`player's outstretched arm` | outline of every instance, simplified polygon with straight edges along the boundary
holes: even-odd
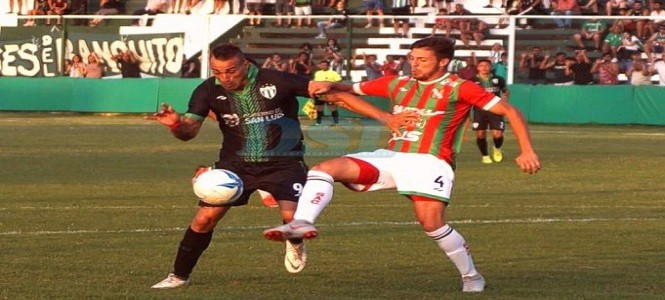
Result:
[[[197,135],[201,127],[202,121],[185,117],[181,117],[179,113],[173,109],[174,108],[166,103],[162,103],[162,108],[151,116],[147,116],[146,119],[155,120],[164,125],[167,126],[174,136],[179,139],[185,141],[192,139]]]
[[[530,174],[534,174],[539,171],[541,167],[539,159],[533,148],[527,124],[522,115],[514,106],[505,101],[500,101],[489,110],[489,111],[493,113],[505,116],[508,120],[518,141],[521,151],[520,155],[516,158],[516,162],[522,171]]]
[[[378,120],[388,127],[393,133],[400,135],[400,128],[409,126],[412,124],[417,123],[420,118],[419,114],[413,111],[409,111],[394,115],[380,109],[357,96],[347,92],[331,91],[319,97],[321,100],[332,103],[356,113]]]

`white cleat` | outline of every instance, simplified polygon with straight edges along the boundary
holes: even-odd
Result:
[[[463,287],[463,292],[480,292],[484,291],[485,285],[485,280],[482,275],[478,274],[471,276],[464,276],[462,277]]]
[[[268,229],[263,232],[264,237],[270,240],[277,241],[286,241],[290,239],[310,239],[314,238],[318,236],[318,231],[314,225],[306,221],[300,220],[295,220],[290,223]]]
[[[305,268],[307,260],[307,254],[304,242],[299,244],[295,244],[287,240],[286,243],[286,252],[284,262],[284,264],[288,272],[293,273],[297,273],[301,271]]]
[[[165,279],[154,285],[150,288],[157,289],[165,289],[176,288],[181,286],[185,286],[190,284],[190,280],[188,279],[183,279],[179,277],[172,273],[170,273]]]

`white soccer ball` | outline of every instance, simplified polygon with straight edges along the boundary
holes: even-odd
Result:
[[[193,181],[193,188],[195,195],[201,199],[204,202],[211,205],[224,205],[231,204],[239,198],[243,192],[243,183],[239,176],[233,172],[223,169],[211,169],[197,176]]]

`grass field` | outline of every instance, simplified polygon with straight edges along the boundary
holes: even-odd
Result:
[[[220,137],[215,127],[208,123],[198,138],[186,143],[173,139],[165,128],[136,116],[115,116],[0,113],[0,299],[447,299],[458,298],[509,299],[665,299],[665,131],[663,127],[623,126],[531,126],[534,142],[543,162],[543,171],[534,177],[520,173],[513,161],[517,148],[510,132],[505,147],[507,160],[502,164],[482,165],[473,138],[468,139],[460,156],[453,202],[448,211],[448,219],[469,240],[477,266],[489,282],[487,291],[479,295],[462,295],[457,271],[415,223],[409,202],[390,192],[359,194],[338,187],[335,199],[319,220],[320,237],[310,242],[308,269],[297,275],[288,274],[283,267],[283,245],[262,239],[261,230],[280,223],[277,211],[262,207],[258,200],[231,212],[218,226],[211,245],[192,275],[193,285],[183,289],[164,291],[149,290],[149,286],[162,279],[171,269],[175,249],[197,206],[188,181],[196,165],[215,161]],[[346,121],[345,130],[323,132],[321,128],[307,127],[313,155],[308,157],[309,164],[344,151],[370,149],[379,142],[380,128]],[[350,143],[344,136],[356,137]]]

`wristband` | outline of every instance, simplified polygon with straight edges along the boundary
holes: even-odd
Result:
[[[170,130],[170,131],[174,131],[178,129],[181,125],[181,121],[178,121],[170,125],[168,125],[168,126]]]

